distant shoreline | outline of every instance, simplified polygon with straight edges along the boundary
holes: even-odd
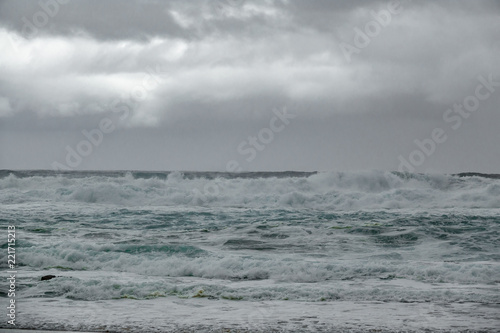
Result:
[[[29,169],[18,170],[6,169],[0,169],[0,179],[11,174],[17,177],[46,176],[52,176],[58,174],[71,174],[85,176],[97,173],[106,176],[121,177],[130,174],[137,178],[165,178],[170,174],[177,172],[182,174],[189,179],[202,177],[211,179],[219,177],[232,179],[233,178],[247,178],[257,176],[263,178],[269,178],[274,177],[278,178],[291,177],[306,177],[320,173],[329,173],[327,172],[337,173],[334,171],[259,171],[237,172],[209,171],[154,171],[132,170],[64,170],[36,169],[31,170]],[[496,174],[475,172],[460,172],[462,173],[442,174],[443,175],[462,177],[477,177],[493,179],[500,179],[500,174]],[[403,175],[406,174],[395,171],[387,171],[397,175]],[[352,172],[339,171],[338,173],[347,174]],[[415,173],[415,175],[425,175],[425,173]]]

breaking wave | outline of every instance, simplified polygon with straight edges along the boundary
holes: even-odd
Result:
[[[286,208],[288,207],[343,210],[377,209],[430,208],[500,208],[500,180],[493,177],[483,177],[479,174],[444,175],[414,174],[376,171],[358,172],[326,172],[314,173],[296,172],[231,174],[227,173],[138,172],[94,172],[15,171],[4,170],[0,172],[0,203],[5,204],[16,204],[30,202],[76,202],[136,206],[186,206]]]

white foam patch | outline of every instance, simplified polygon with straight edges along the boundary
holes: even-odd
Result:
[[[23,300],[18,313],[18,327],[27,328],[100,331],[159,332],[341,332],[437,332],[441,331],[497,332],[500,316],[498,306],[473,303],[451,304],[439,302],[431,303],[357,302],[314,302],[268,301],[251,302],[239,301],[199,299],[157,298],[158,299],[140,301],[132,300],[85,302],[72,301],[63,299],[35,299]]]
[[[27,202],[76,202],[136,206],[140,205],[157,206],[172,206],[176,205],[197,206],[272,207],[297,207],[344,210],[371,209],[428,208],[466,207],[473,208],[500,208],[500,181],[476,177],[460,178],[454,176],[436,175],[411,175],[401,176],[388,172],[371,171],[352,173],[320,173],[305,177],[271,178],[217,178],[213,179],[201,178],[187,179],[179,172],[172,173],[164,180],[154,178],[148,179],[134,178],[129,174],[122,177],[89,176],[84,178],[70,178],[63,176],[32,177],[18,178],[12,175],[0,179],[0,202],[4,204],[13,204]]]

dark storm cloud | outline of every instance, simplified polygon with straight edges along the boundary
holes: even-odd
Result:
[[[49,167],[51,160],[64,158],[64,140],[51,139],[51,133],[66,133],[68,144],[77,142],[80,131],[94,129],[105,116],[116,121],[117,135],[127,142],[126,133],[138,133],[157,150],[161,145],[159,137],[179,144],[171,149],[176,161],[158,158],[157,168],[182,167],[194,169],[182,156],[182,142],[206,142],[197,167],[224,168],[221,156],[231,157],[239,143],[268,122],[273,108],[287,106],[299,115],[293,126],[260,155],[248,169],[280,168],[292,156],[307,156],[307,162],[297,162],[295,168],[319,169],[359,167],[386,168],[397,166],[397,155],[412,152],[414,138],[425,138],[434,127],[444,127],[443,113],[455,103],[461,103],[478,86],[478,77],[491,75],[500,82],[500,42],[500,6],[498,1],[400,1],[398,11],[384,18],[393,1],[252,1],[248,0],[180,1],[55,1],[2,0],[0,4],[0,48],[5,51],[0,56],[0,127],[4,131],[0,151],[0,166],[7,165],[6,158],[19,162],[23,160],[5,141],[14,142],[23,134],[36,142],[38,133],[47,141],[39,147],[52,152],[31,157],[34,161],[45,155],[52,156],[35,165]],[[497,119],[499,91],[481,105],[480,111],[464,121],[463,138],[481,134],[485,143],[494,141],[495,133],[483,130],[495,125],[490,119]],[[81,167],[115,167],[105,157],[119,142],[110,136],[101,149],[107,153],[93,155]],[[428,162],[430,167],[441,171],[452,168],[438,156]],[[471,143],[459,147],[470,154],[479,150]],[[460,149],[449,140],[446,157]],[[384,152],[378,160],[373,150],[377,142]],[[173,130],[179,126],[187,130],[184,137]],[[161,130],[176,132],[174,136],[160,136]],[[128,146],[136,152],[141,146],[130,141]],[[217,147],[231,150],[222,156]],[[391,133],[399,139],[391,141]]]
[[[176,23],[169,11],[169,4],[165,2],[141,1],[136,2],[115,0],[105,1],[94,0],[84,1],[64,1],[58,2],[21,0],[17,1],[5,0],[0,6],[0,19],[6,27],[13,29],[27,37],[35,34],[26,25],[26,20],[35,25],[36,14],[42,10],[50,15],[50,21],[47,25],[40,29],[42,33],[48,34],[69,36],[80,33],[87,34],[97,39],[129,39],[146,40],[155,36],[188,37],[188,32]],[[41,23],[44,19],[39,19]]]

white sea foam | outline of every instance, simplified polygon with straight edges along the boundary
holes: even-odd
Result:
[[[377,172],[297,174],[290,173],[222,174],[91,172],[58,173],[46,171],[8,173],[0,169],[0,224],[16,226],[16,259],[18,263],[19,325],[26,328],[75,329],[150,332],[153,328],[170,326],[159,318],[172,316],[166,307],[184,305],[172,327],[200,331],[223,331],[217,320],[225,320],[234,330],[246,327],[252,332],[284,329],[290,332],[400,330],[411,324],[419,331],[456,327],[492,332],[498,316],[493,315],[499,300],[500,255],[498,249],[499,234],[500,180],[491,178]],[[400,317],[393,326],[370,313],[384,313],[384,319],[401,310]],[[72,310],[81,315],[74,324],[66,322]],[[133,322],[127,320],[137,313],[149,315]],[[41,281],[40,277],[47,274],[57,275],[53,280]],[[0,263],[7,264],[7,250],[0,254]],[[190,316],[194,309],[203,315],[194,321]],[[338,316],[332,320],[331,311],[321,309],[336,309]],[[309,314],[303,317],[304,303]],[[366,306],[366,313],[357,315]],[[222,315],[229,308],[231,315]]]
[[[18,178],[12,174],[0,179],[0,203],[7,204],[42,201],[95,203],[134,206],[171,206],[175,205],[198,206],[271,207],[297,207],[344,210],[375,209],[432,208],[466,207],[471,208],[500,208],[500,180],[475,177],[460,178],[455,176],[437,175],[399,175],[388,172],[371,171],[352,173],[323,173],[313,174],[306,177],[232,178],[219,177],[211,178],[200,177],[189,179],[178,172],[170,173],[166,179],[152,178],[135,178],[130,174],[118,177],[110,177],[95,175],[78,178],[72,178],[64,176],[37,176]]]

